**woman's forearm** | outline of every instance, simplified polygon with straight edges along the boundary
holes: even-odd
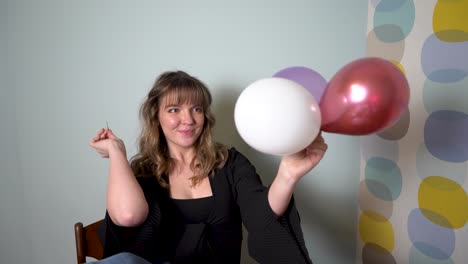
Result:
[[[116,143],[109,152],[109,172],[107,196],[107,210],[113,222],[118,225],[130,227],[139,225],[145,220],[148,214],[148,206],[144,194],[129,165],[124,148],[120,147]]]
[[[268,198],[272,210],[280,217],[288,207],[296,184],[299,180],[315,167],[320,161],[324,155],[328,147],[320,133],[310,145],[303,150],[297,153],[283,157],[279,165],[278,173],[270,187]]]
[[[283,215],[289,205],[297,181],[281,171],[281,168],[271,185],[269,189],[268,196],[268,200],[271,208],[276,215],[279,216]]]

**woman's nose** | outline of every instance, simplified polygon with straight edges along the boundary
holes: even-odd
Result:
[[[194,117],[193,119],[192,112],[190,111],[183,111],[182,118],[182,122],[186,124],[192,124],[194,121]]]

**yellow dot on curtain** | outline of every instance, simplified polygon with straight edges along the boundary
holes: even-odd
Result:
[[[457,229],[463,227],[468,220],[468,196],[464,189],[456,182],[444,177],[436,176],[431,176],[424,179],[420,185],[418,196],[419,207],[422,209],[426,209],[435,213],[435,214],[424,213],[425,210],[422,211],[426,218],[434,223],[447,228]],[[443,217],[435,217],[438,215]]]
[[[468,6],[468,0],[438,0],[434,8],[433,19],[433,30],[436,35],[440,40],[448,42],[462,42],[468,40],[468,18],[467,14]]]
[[[397,66],[403,73],[406,77],[406,72],[403,66],[400,62],[394,60],[390,60],[393,64]]]
[[[383,248],[389,252],[393,252],[395,242],[395,238],[392,224],[382,215],[374,211],[367,210],[362,212],[359,221],[359,232],[361,238],[364,243],[371,243],[379,246]]]

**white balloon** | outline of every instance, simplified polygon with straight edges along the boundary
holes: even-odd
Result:
[[[295,82],[287,79],[279,78],[268,78],[258,80],[249,85],[240,95],[236,102],[234,114],[236,127],[240,135],[246,143],[258,151],[275,155],[288,155],[301,151],[311,143],[317,136],[320,130],[321,124],[321,116],[319,107],[317,102],[313,96],[306,88]]]

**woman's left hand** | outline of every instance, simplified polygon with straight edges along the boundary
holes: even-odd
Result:
[[[324,140],[320,132],[314,141],[308,146],[303,150],[297,153],[286,156],[282,158],[279,169],[291,182],[296,182],[305,175],[317,165],[323,157],[328,147]]]

